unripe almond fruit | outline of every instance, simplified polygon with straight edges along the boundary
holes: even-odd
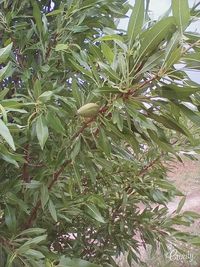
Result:
[[[83,117],[95,117],[98,113],[100,106],[95,103],[89,103],[84,105],[78,109],[77,114]]]

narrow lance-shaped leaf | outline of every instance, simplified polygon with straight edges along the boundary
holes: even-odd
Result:
[[[47,117],[46,117],[49,128],[50,127],[56,131],[56,132],[64,134],[65,132],[65,130],[60,120],[57,115],[53,112],[52,111],[48,111]]]
[[[137,36],[141,31],[143,25],[144,17],[144,0],[136,0],[131,16],[129,21],[128,28],[127,32],[129,41],[129,45],[131,48],[134,41]]]
[[[163,58],[163,56],[164,56],[162,51],[160,51],[156,53],[149,57],[149,58],[140,71],[136,73],[135,77],[137,77],[141,74],[149,71],[152,71],[153,68],[157,67]]]
[[[176,32],[171,39],[167,45],[165,51],[165,57],[163,62],[163,66],[168,64],[168,61],[171,56],[172,52],[176,49],[179,43],[180,37],[180,33],[178,32]]]
[[[57,222],[57,214],[55,206],[53,202],[51,201],[53,200],[49,200],[48,208],[51,215],[55,222]]]
[[[7,62],[9,63],[4,67],[0,69],[0,82],[11,75],[12,71],[12,66],[11,62]]]
[[[97,221],[103,223],[105,223],[105,221],[100,212],[94,204],[89,204],[85,205],[87,206],[87,213],[93,218]]]
[[[42,208],[44,211],[44,208],[49,199],[49,194],[47,186],[44,184],[43,184],[40,191],[41,191],[41,202]]]
[[[182,35],[185,29],[188,25],[190,17],[190,12],[189,7],[188,0],[172,0],[172,9],[173,15],[175,19],[177,25]]]
[[[140,51],[140,56],[138,60],[142,57],[148,54],[149,54],[160,44],[162,40],[164,40],[167,34],[174,24],[174,19],[173,17],[170,17],[163,19],[155,24],[150,30],[148,30],[142,34],[142,39]]]
[[[41,116],[38,117],[36,123],[36,131],[38,140],[41,147],[43,149],[48,137],[48,128],[46,124],[45,118],[44,118],[42,114]]]
[[[14,151],[15,149],[15,145],[12,137],[9,130],[3,121],[0,118],[0,134],[9,145]]]
[[[165,63],[165,68],[169,69],[171,67],[176,63],[178,62],[181,56],[181,48],[179,47],[177,48],[173,51],[171,53],[168,59]]]
[[[5,62],[10,54],[12,47],[13,43],[11,43],[5,47],[0,49],[0,64]]]
[[[7,205],[6,204],[5,215],[5,222],[10,232],[14,232],[16,228],[17,223],[16,219],[15,210],[9,206]]]
[[[41,34],[43,27],[43,26],[41,14],[41,12],[37,3],[35,0],[31,0],[31,3],[33,7],[33,15],[35,19],[38,30]]]

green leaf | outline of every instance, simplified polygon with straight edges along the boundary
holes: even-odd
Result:
[[[136,0],[135,3],[131,16],[129,21],[127,33],[128,34],[129,46],[130,47],[132,47],[133,44],[135,39],[141,31],[143,25],[144,19],[144,13],[145,15],[144,8],[144,0]]]
[[[69,44],[57,44],[55,48],[55,51],[65,51],[69,49]]]
[[[50,213],[55,222],[57,222],[57,214],[55,206],[53,202],[51,201],[53,200],[49,200],[48,207]]]
[[[10,232],[14,232],[16,229],[17,224],[15,212],[15,209],[14,209],[8,205],[6,205],[5,212],[5,222]]]
[[[164,97],[169,99],[173,99],[188,100],[188,97],[197,92],[200,91],[200,89],[196,87],[184,86],[185,87],[174,85],[166,85],[156,90],[159,94],[160,97]]]
[[[0,82],[6,78],[10,76],[11,76],[12,66],[11,62],[9,62],[6,66],[0,69]]]
[[[13,44],[14,43],[11,43],[5,47],[0,49],[0,64],[4,63],[6,61],[10,54]]]
[[[0,91],[0,100],[3,100],[6,95],[9,91],[9,88],[6,88]]]
[[[170,55],[165,62],[164,68],[165,67],[167,69],[174,65],[174,64],[178,62],[181,56],[181,48],[179,48],[181,47],[177,48],[173,51],[172,51]]]
[[[75,145],[74,143],[73,148],[71,152],[71,159],[74,161],[76,157],[79,153],[81,149],[81,138],[80,137],[76,139],[75,140]]]
[[[200,214],[196,212],[192,211],[186,211],[182,213],[182,216],[187,217],[194,219],[199,219],[200,218]]]
[[[184,115],[188,117],[191,121],[198,125],[200,125],[200,114],[199,112],[195,112],[190,109],[184,105],[182,104],[176,104],[176,106],[178,106]]]
[[[109,64],[113,64],[112,63],[114,59],[114,53],[110,47],[105,43],[102,43],[101,45],[101,49],[105,58],[106,58]]]
[[[173,15],[175,18],[176,23],[179,28],[180,31],[183,35],[183,33],[185,29],[188,25],[190,18],[190,11],[189,7],[188,0],[172,0],[172,9]]]
[[[45,258],[44,254],[43,254],[39,251],[33,249],[29,249],[24,253],[23,254],[29,257],[31,256],[32,257],[37,259],[41,259]]]
[[[42,101],[44,103],[48,102],[48,100],[49,102],[52,96],[53,96],[53,92],[51,91],[45,91],[45,92],[41,94],[38,98],[38,100]]]
[[[152,28],[144,32],[141,37],[142,38],[140,52],[140,58],[151,53],[154,49],[156,49],[159,44],[165,39],[168,33],[172,28],[174,25],[174,19],[173,17],[169,17],[164,19],[163,19],[155,24]]]
[[[188,133],[184,128],[179,122],[173,119],[173,118],[166,115],[165,116],[163,115],[159,115],[152,113],[147,114],[153,119],[158,122],[162,123],[165,127],[179,132],[187,136],[188,136]]]
[[[63,134],[65,134],[65,130],[60,120],[57,115],[53,112],[49,110],[47,114],[47,118],[46,116],[48,126],[50,127],[57,132]]]
[[[176,210],[176,213],[180,213],[180,212],[182,208],[185,203],[186,199],[185,195],[180,201]]]
[[[33,7],[33,15],[36,22],[37,27],[39,32],[42,33],[43,28],[42,17],[40,9],[36,1],[35,0],[31,0],[31,3]]]
[[[39,235],[46,232],[46,229],[40,228],[30,228],[28,229],[27,229],[21,232],[17,235],[17,237],[20,236],[25,235],[23,236],[31,235],[29,236],[34,235]]]
[[[87,76],[92,79],[93,79],[93,77],[92,73],[84,68],[78,64],[73,60],[70,58],[69,59],[70,63],[72,64],[74,68]]]
[[[166,47],[165,52],[165,56],[164,60],[163,65],[164,66],[171,56],[172,52],[176,49],[179,43],[180,39],[180,34],[179,32],[175,32],[175,33],[170,40]]]
[[[119,35],[114,34],[112,35],[107,35],[100,37],[96,39],[95,38],[95,42],[102,41],[119,41],[124,42],[123,37]]]
[[[14,142],[9,130],[3,121],[0,118],[0,134],[9,145],[14,151],[16,149],[15,146]]]
[[[100,127],[99,136],[98,144],[99,144],[104,153],[108,156],[110,156],[111,152],[111,146],[110,141],[109,141],[107,136],[106,135],[104,130],[102,130],[104,129]]]
[[[101,223],[106,223],[100,212],[97,207],[93,204],[86,204],[87,208],[86,211],[92,218]]]
[[[102,62],[98,62],[99,65],[102,70],[106,72],[106,73],[109,77],[110,79],[119,80],[120,80],[120,78],[118,74],[108,65]]]
[[[148,59],[142,68],[139,72],[137,72],[135,76],[137,77],[141,74],[146,72],[151,71],[158,66],[159,66],[159,64],[163,58],[163,52],[161,51],[158,52],[149,57]]]
[[[39,143],[42,149],[43,149],[46,142],[49,134],[48,133],[48,128],[46,124],[46,121],[43,115],[41,115],[37,118],[36,125],[36,132]]]
[[[73,259],[63,256],[62,256],[60,261],[58,267],[102,267],[93,263],[91,263],[87,261],[79,259]]]
[[[45,235],[39,236],[32,238],[25,242],[22,246],[18,248],[18,252],[20,253],[21,251],[21,253],[25,251],[23,250],[27,251],[31,245],[36,245],[43,241],[45,241],[47,237],[46,233]]]
[[[196,246],[200,246],[200,237],[199,236],[192,238],[190,241],[190,243]]]
[[[41,83],[40,80],[37,79],[34,84],[34,97],[37,99],[41,94],[41,89],[42,91],[41,87]]]
[[[4,153],[0,153],[0,158],[1,158],[7,162],[10,163],[14,165],[18,168],[19,168],[19,165],[15,159],[11,156],[13,154],[7,153],[5,155],[5,151]],[[2,149],[2,145],[1,148],[0,149]]]
[[[77,185],[79,186],[80,191],[81,193],[83,189],[82,188],[81,175],[79,170],[79,166],[78,168],[77,164],[74,163],[73,166],[74,174]]]
[[[47,185],[43,184],[40,191],[41,197],[41,202],[42,208],[44,211],[45,206],[47,203],[49,199],[49,194]]]
[[[83,94],[79,88],[78,87],[77,83],[75,79],[73,79],[72,84],[72,94],[77,103],[77,106],[80,106],[78,107],[82,106],[83,102],[84,102],[84,98]]]

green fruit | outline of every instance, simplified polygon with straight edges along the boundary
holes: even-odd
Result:
[[[95,103],[89,103],[84,105],[78,109],[77,114],[83,117],[95,117],[98,113],[100,106]]]

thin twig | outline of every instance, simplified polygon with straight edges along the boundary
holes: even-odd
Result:
[[[22,168],[22,178],[24,182],[28,183],[30,181],[29,170],[29,151],[30,145],[28,144],[26,144],[24,148],[24,159],[25,161]]]

